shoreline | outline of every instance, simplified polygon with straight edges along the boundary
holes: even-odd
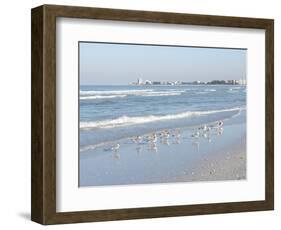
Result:
[[[149,135],[153,133],[159,133],[165,130],[174,131],[172,130],[179,129],[184,130],[193,128],[205,124],[210,125],[214,124],[220,120],[227,120],[232,118],[238,115],[246,109],[242,107],[233,107],[235,108],[223,109],[219,110],[201,111],[192,111],[184,112],[173,114],[153,116],[131,117],[124,116],[116,119],[110,120],[106,120],[102,121],[104,126],[109,125],[112,130],[110,133],[107,128],[101,129],[80,129],[80,151],[83,152],[86,150],[93,149],[100,146],[120,141],[122,141],[135,136],[144,136]],[[121,122],[126,123],[126,121],[132,123],[131,126],[122,125]],[[94,125],[101,126],[101,122],[96,122]],[[114,126],[114,123],[118,123]]]
[[[213,132],[210,139],[203,137],[197,139],[190,136],[197,130],[198,126],[186,128],[180,128],[180,138],[170,136],[166,142],[158,138],[156,142],[151,144],[145,143],[137,144],[128,139],[123,139],[120,143],[121,146],[116,151],[111,150],[105,151],[103,147],[85,151],[87,152],[80,154],[80,181],[79,185],[83,187],[92,186],[103,186],[126,185],[140,184],[163,183],[188,182],[194,182],[228,180],[237,180],[246,179],[246,131],[245,118],[246,110],[240,114],[225,121],[222,134]]]

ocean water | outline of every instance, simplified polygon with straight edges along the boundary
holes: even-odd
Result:
[[[99,146],[133,136],[145,134],[166,129],[189,127],[230,118],[240,113],[241,111],[246,109],[246,87],[238,85],[191,85],[169,86],[90,86],[80,86],[80,153],[86,152],[94,149]]]

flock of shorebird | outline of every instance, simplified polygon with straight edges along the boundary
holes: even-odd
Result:
[[[219,121],[214,124],[209,126],[205,125],[204,125],[200,127],[199,127],[197,131],[190,136],[197,139],[201,136],[205,137],[205,138],[209,136],[210,136],[212,128],[213,130],[214,128],[217,132],[217,134],[221,134],[223,130],[223,121]]]
[[[139,136],[134,136],[130,138],[132,142],[138,145],[137,150],[139,153],[141,149],[140,145],[148,144],[150,150],[157,152],[157,144],[159,138],[161,144],[169,145],[171,140],[173,141],[173,144],[180,144],[180,140],[181,134],[180,129],[169,130],[165,129],[165,130],[159,132],[155,132],[148,135],[143,136],[137,135]],[[218,121],[218,122],[208,125],[204,125],[199,127],[195,132],[191,134],[192,144],[192,145],[197,147],[198,149],[199,147],[199,138],[203,137],[208,139],[208,142],[212,142],[210,137],[212,133],[212,130],[215,130],[215,134],[220,135],[222,134],[223,130],[223,121]],[[108,151],[110,150],[116,153],[117,152],[119,151],[120,145],[121,144],[117,143],[108,148],[107,148],[103,150]]]

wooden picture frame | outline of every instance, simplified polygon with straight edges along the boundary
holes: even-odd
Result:
[[[32,166],[31,191],[32,202],[31,207],[31,220],[43,224],[58,224],[82,222],[102,221],[164,217],[209,214],[239,212],[269,210],[274,210],[274,76],[273,72],[274,66],[274,20],[268,19],[246,18],[188,14],[152,12],[123,10],[68,6],[44,5],[32,9],[32,125],[32,155],[31,162]],[[204,204],[172,206],[107,210],[94,211],[56,212],[56,21],[56,17],[65,17],[91,19],[114,20],[137,22],[160,23],[229,27],[264,29],[266,36],[265,52],[266,80],[266,124],[265,183],[265,200],[261,201],[235,202],[226,203]]]

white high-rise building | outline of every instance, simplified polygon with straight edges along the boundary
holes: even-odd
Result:
[[[241,79],[237,82],[241,85],[246,85],[246,79]]]
[[[142,78],[138,78],[137,80],[137,84],[140,85],[141,85],[143,81],[142,82]]]

